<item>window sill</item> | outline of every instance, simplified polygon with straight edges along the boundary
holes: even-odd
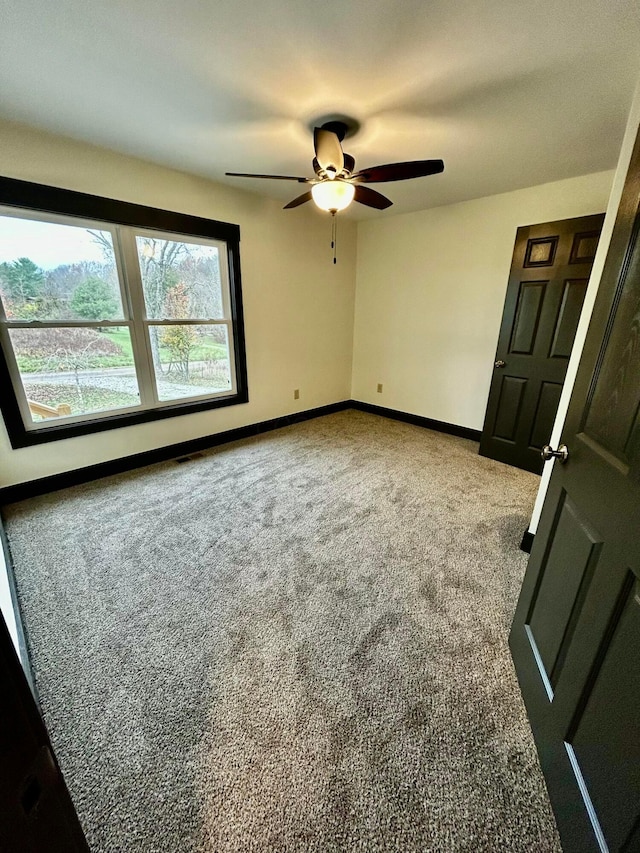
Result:
[[[228,406],[243,404],[248,402],[248,392],[243,390],[225,397],[181,403],[172,403],[154,408],[118,414],[109,414],[82,422],[54,424],[34,430],[25,430],[19,412],[16,418],[9,418],[5,411],[5,422],[12,448],[17,449],[109,430],[220,408]]]

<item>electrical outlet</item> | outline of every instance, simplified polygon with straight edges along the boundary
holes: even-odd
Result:
[[[294,400],[298,400],[300,396],[300,392],[299,389],[295,389],[293,393],[294,397]]]
[[[377,386],[377,393],[382,393],[383,391],[383,387],[382,383],[378,383]]]

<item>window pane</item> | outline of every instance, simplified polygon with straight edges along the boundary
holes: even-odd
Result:
[[[149,326],[159,399],[164,401],[232,390],[227,328],[221,325],[176,325],[167,326]]]
[[[119,327],[101,331],[87,328],[10,329],[10,336],[18,364],[20,376],[34,421],[57,418],[62,415],[76,415],[140,405],[139,391],[133,360],[129,329]]]
[[[111,233],[97,229],[52,223],[0,215],[0,296],[8,319],[53,321],[60,320],[111,320],[124,318]]]
[[[137,235],[136,240],[147,315],[148,319],[220,319],[224,317],[223,310],[219,252],[215,246],[205,245],[184,241],[178,242]]]

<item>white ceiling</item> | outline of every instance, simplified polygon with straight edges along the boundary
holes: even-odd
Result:
[[[309,123],[319,116],[338,112],[356,117],[363,127],[343,145],[360,167],[427,157],[445,159],[445,173],[439,176],[376,186],[396,203],[382,214],[354,205],[359,216],[387,216],[615,167],[639,65],[640,9],[636,0],[346,0],[180,0],[0,0],[0,115],[287,201],[301,192],[294,183],[225,178],[225,170],[310,175],[313,152]]]

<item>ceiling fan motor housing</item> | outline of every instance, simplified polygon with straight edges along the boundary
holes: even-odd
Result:
[[[343,114],[333,113],[317,117],[308,124],[309,130],[313,131],[313,128],[318,127],[331,132],[335,134],[341,143],[346,138],[350,138],[357,134],[361,127],[361,123],[352,117]]]
[[[355,167],[355,161],[354,157],[344,152],[344,162],[343,171],[346,175],[350,175],[353,171]],[[312,166],[315,174],[319,176],[325,174],[323,169],[319,165],[317,158],[313,157]]]
[[[326,122],[321,125],[322,129],[327,130],[335,134],[338,138],[341,143],[344,139],[347,132],[347,125],[342,121],[337,120],[335,121],[330,121]]]

